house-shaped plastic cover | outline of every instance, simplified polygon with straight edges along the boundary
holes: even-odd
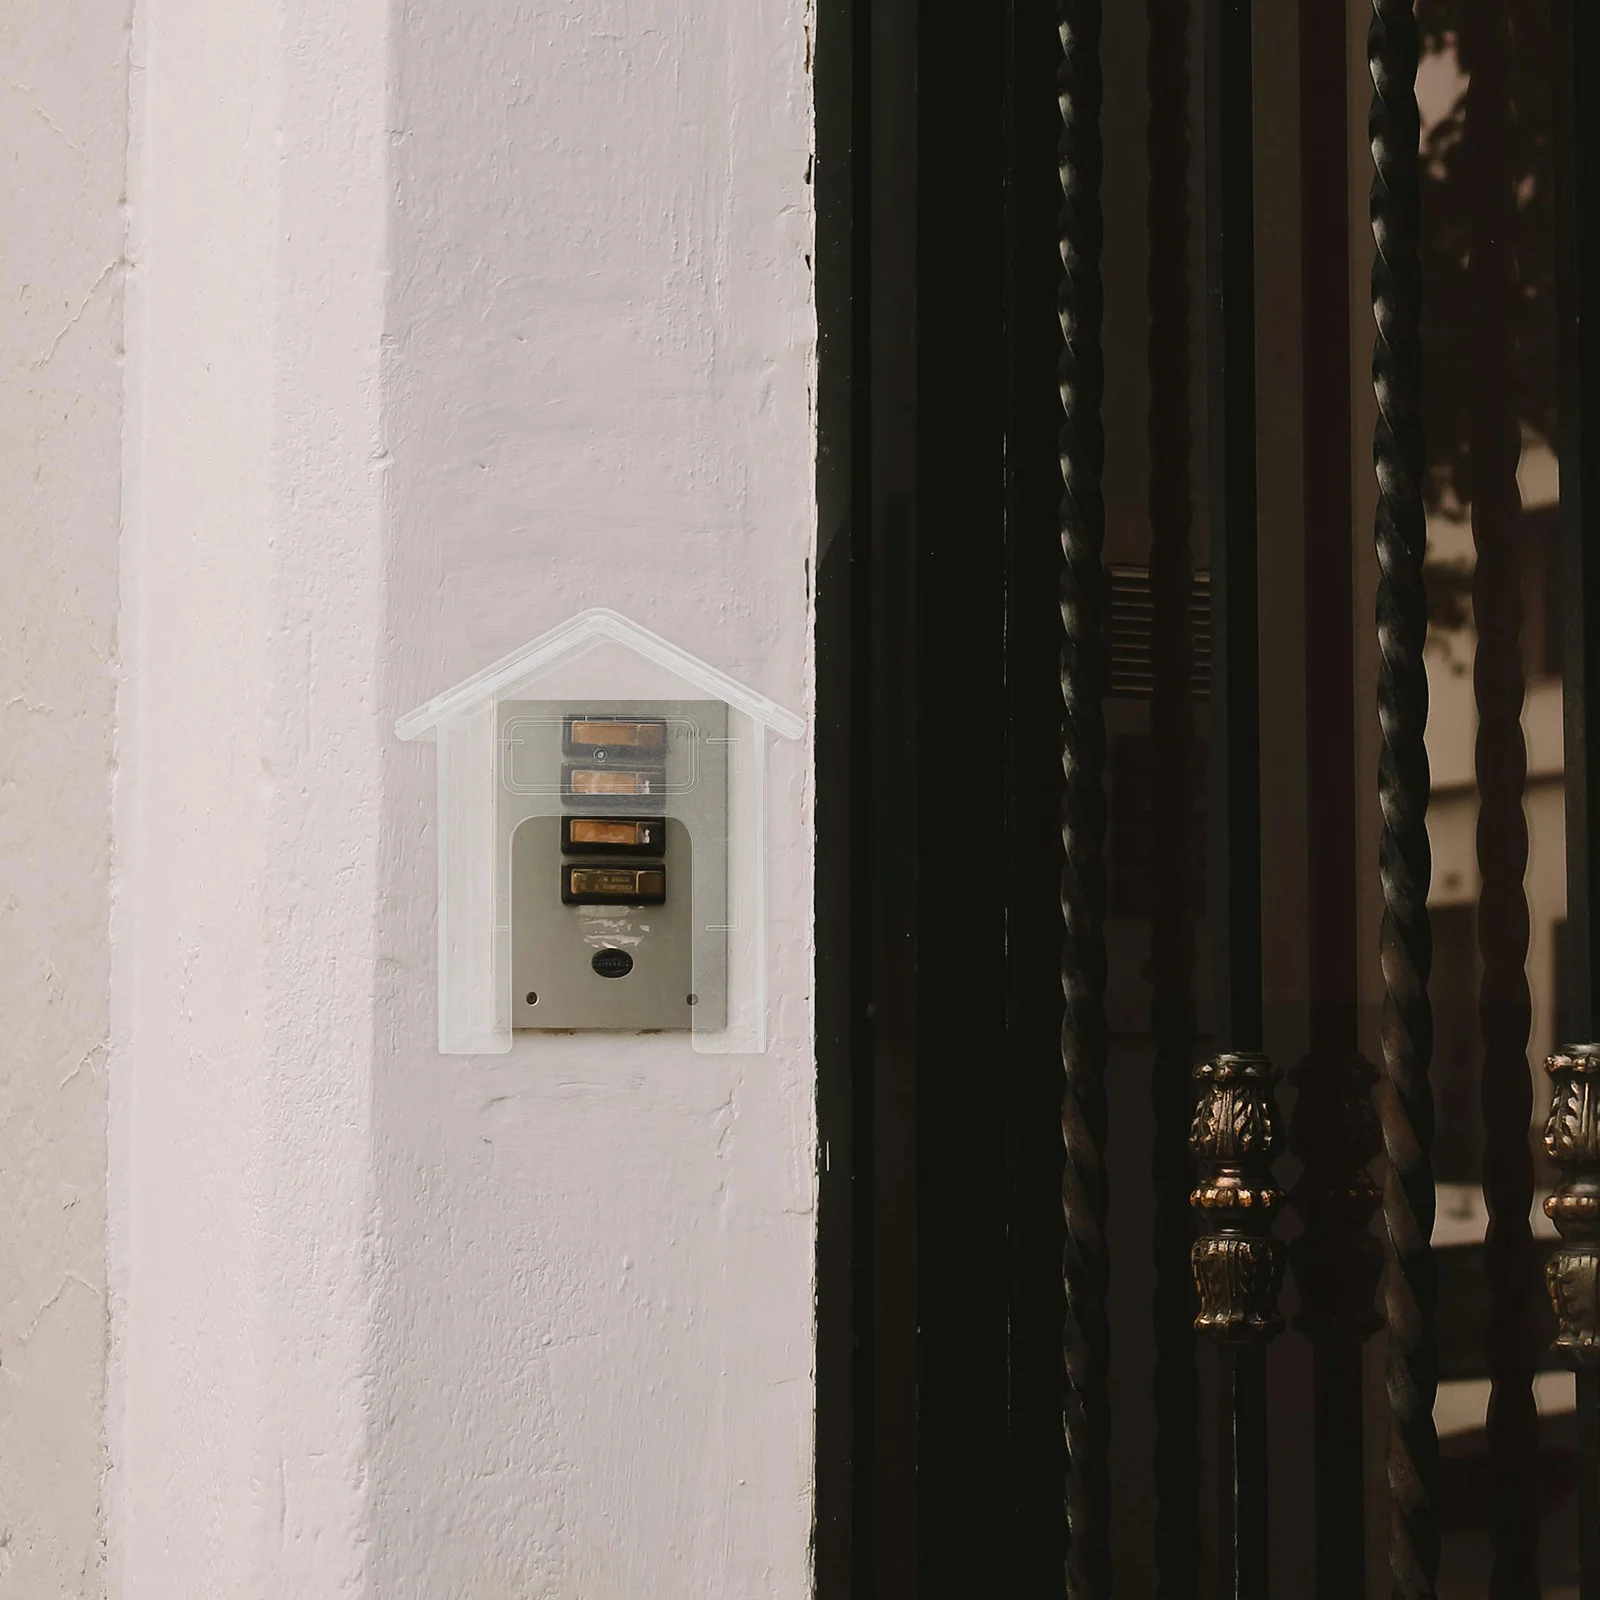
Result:
[[[686,1031],[701,1051],[759,1053],[766,1047],[765,781],[768,737],[796,738],[804,729],[800,718],[612,610],[586,610],[397,721],[399,738],[436,740],[438,811],[438,1036],[441,1053],[504,1053],[517,1031]]]

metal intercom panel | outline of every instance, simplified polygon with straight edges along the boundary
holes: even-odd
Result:
[[[497,705],[497,803],[502,869],[509,877],[512,1027],[542,1030],[715,1030],[725,1026],[728,998],[728,839],[729,831],[727,706],[720,701],[504,701]]]
[[[400,740],[431,740],[437,749],[437,1046],[443,1055],[497,1054],[511,1049],[516,1030],[685,1030],[696,1053],[761,1054],[768,1044],[767,872],[769,744],[802,735],[805,720],[723,671],[608,607],[591,607],[565,620],[396,720]],[[795,772],[785,771],[784,828],[804,822]]]

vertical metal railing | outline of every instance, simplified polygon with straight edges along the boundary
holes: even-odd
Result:
[[[1307,766],[1309,1051],[1292,1076],[1297,1092],[1289,1137],[1304,1170],[1290,1197],[1305,1226],[1291,1253],[1300,1306],[1294,1325],[1313,1343],[1316,1594],[1334,1600],[1361,1594],[1365,1581],[1363,1343],[1380,1324],[1375,1305],[1383,1253],[1370,1228],[1381,1197],[1367,1169],[1382,1146],[1372,1094],[1377,1072],[1360,1054],[1357,904],[1360,867],[1356,803],[1351,361],[1349,259],[1348,86],[1344,0],[1300,0],[1301,215]]]
[[[1228,1458],[1225,1473],[1225,1590],[1239,1600],[1262,1600],[1268,1585],[1266,1344],[1281,1327],[1276,1308],[1285,1252],[1270,1230],[1280,1198],[1269,1173],[1279,1138],[1274,1111],[1275,1069],[1265,1055],[1262,1004],[1254,257],[1252,8],[1248,0],[1211,0],[1206,9],[1205,61],[1211,573],[1213,602],[1211,911],[1215,952],[1217,1057],[1195,1070],[1201,1089],[1190,1142],[1198,1169],[1194,1203],[1201,1232],[1193,1255],[1200,1310],[1196,1325],[1222,1348]]]
[[[1374,241],[1372,300],[1376,329],[1371,369],[1378,410],[1373,452],[1379,490],[1374,529],[1379,571],[1378,599],[1381,841],[1379,861],[1384,907],[1380,939],[1384,992],[1381,1032],[1388,1091],[1383,1103],[1383,1132],[1390,1163],[1383,1196],[1390,1252],[1384,1298],[1388,1329],[1390,1558],[1394,1596],[1409,1600],[1435,1595],[1439,1563],[1438,1446],[1433,1416],[1438,1366],[1434,1329],[1437,1287],[1431,1242],[1436,1197],[1430,1159],[1435,1114],[1429,1080],[1433,1024],[1427,989],[1432,953],[1427,907],[1432,862],[1425,819],[1431,782],[1425,742],[1428,690],[1424,657],[1428,614],[1422,574],[1426,545],[1421,387],[1418,152],[1421,127],[1415,92],[1419,43],[1411,0],[1375,0],[1367,50],[1373,85],[1369,129],[1374,168],[1370,207]]]
[[[1059,374],[1063,420],[1060,433],[1062,580],[1062,873],[1063,1101],[1066,1324],[1064,1328],[1067,1539],[1066,1591],[1071,1600],[1101,1600],[1111,1592],[1109,1359],[1106,1143],[1106,1026],[1105,717],[1107,579],[1104,567],[1102,281],[1100,0],[1060,0],[1059,165],[1062,199],[1059,236],[1062,266],[1058,303],[1063,340]]]
[[[1600,103],[1600,19],[1589,0],[1554,0],[1553,20],[1560,378],[1559,450],[1565,608],[1563,633],[1564,771],[1567,829],[1567,1015],[1583,1044],[1558,1051],[1549,1064],[1554,1090],[1545,1146],[1562,1168],[1562,1181],[1546,1206],[1563,1237],[1546,1270],[1560,1329],[1557,1348],[1576,1370],[1580,1592],[1583,1600],[1600,1600],[1600,1127],[1600,941],[1594,921],[1600,902],[1600,584]]]
[[[1150,585],[1151,693],[1148,725],[1159,777],[1152,787],[1152,867],[1156,885],[1150,937],[1154,1218],[1152,1230],[1155,1430],[1153,1469],[1156,1498],[1153,1536],[1158,1600],[1193,1600],[1198,1593],[1200,1454],[1188,1146],[1193,1106],[1195,913],[1193,841],[1196,785],[1191,608],[1194,590],[1192,554],[1190,288],[1189,0],[1147,0],[1148,308]]]
[[[1529,831],[1523,809],[1528,758],[1521,723],[1523,709],[1520,453],[1514,342],[1518,286],[1513,246],[1516,204],[1510,154],[1514,132],[1511,69],[1517,41],[1505,0],[1473,0],[1464,20],[1471,47],[1462,159],[1473,175],[1469,275],[1476,324],[1469,425],[1471,522],[1476,554],[1471,599],[1476,632],[1473,675],[1478,722],[1474,761],[1479,798],[1476,845],[1480,879],[1477,931],[1481,959],[1478,1004],[1483,1051],[1480,1082],[1484,1129],[1482,1188],[1487,1210],[1485,1262],[1489,1301],[1485,1351],[1491,1386],[1486,1422],[1493,1546],[1490,1593],[1498,1598],[1538,1593],[1538,1418],[1533,1391],[1536,1352],[1533,1314],[1539,1289],[1530,1222],[1535,1177],[1529,1135],[1534,1101],[1527,1052],[1533,1012],[1526,969],[1530,924],[1525,882]]]

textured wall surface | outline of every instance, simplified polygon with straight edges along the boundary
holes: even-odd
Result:
[[[117,1298],[112,1427],[112,1592],[143,1600],[363,1594],[370,1494],[368,1445],[373,1172],[368,1113],[376,1044],[374,922],[380,728],[372,693],[381,652],[382,464],[377,386],[385,263],[387,6],[368,0],[300,4],[292,0],[149,0],[136,13],[130,209],[123,694],[119,709],[111,1263]]]
[[[812,506],[809,146],[806,15],[798,0],[685,0],[640,14],[638,0],[462,1],[406,10],[397,26],[393,232],[385,379],[385,440],[390,456],[384,711],[400,714],[587,605],[612,606],[795,709],[805,706]],[[401,1600],[518,1595],[696,1600],[805,1593],[811,1439],[812,1055],[809,1014],[810,833],[803,746],[781,742],[771,777],[772,1048],[760,1059],[695,1055],[684,1038],[527,1036],[505,1057],[440,1059],[431,1048],[433,750],[385,745],[380,1007],[385,1038],[373,1096],[382,1245],[373,1560],[377,1592]]]
[[[107,1336],[105,1198],[109,895],[121,437],[122,201],[127,122],[127,0],[10,0],[0,17],[0,526],[0,1293],[0,1595],[23,1600],[101,1595],[104,1583],[101,1493],[106,1458],[104,1404]]]
[[[701,0],[647,9],[610,0],[391,5],[382,0],[139,0],[134,51],[123,614],[126,673],[119,710],[111,1180],[113,1592],[138,1600],[379,1595],[385,1600],[695,1600],[805,1594],[810,1517],[813,1182],[809,747],[780,745],[770,775],[771,1049],[763,1058],[700,1056],[673,1036],[526,1038],[501,1058],[441,1058],[434,1049],[434,750],[395,741],[394,717],[585,605],[612,605],[798,711],[807,707],[813,502],[810,119],[805,0]]]

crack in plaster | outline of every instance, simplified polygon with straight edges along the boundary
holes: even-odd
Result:
[[[45,354],[32,364],[33,370],[40,370],[50,362],[68,333],[77,325],[102,286],[122,262],[120,257],[107,263],[66,323],[56,334]]]
[[[59,1083],[58,1089],[64,1089],[88,1067],[98,1055],[103,1061],[109,1050],[109,1041],[101,1040],[92,1045],[79,1059],[74,1067]]]
[[[104,1298],[100,1290],[88,1280],[76,1273],[69,1272],[64,1274],[55,1290],[39,1307],[24,1330],[16,1337],[16,1344],[20,1348],[28,1344],[45,1316],[63,1297],[72,1286],[76,1285],[88,1291],[99,1302],[103,1303]]]
[[[26,99],[31,109],[74,151],[80,155],[84,153],[83,146],[72,139],[50,116],[38,102],[35,91],[30,87],[7,76],[4,81],[14,90]]]

